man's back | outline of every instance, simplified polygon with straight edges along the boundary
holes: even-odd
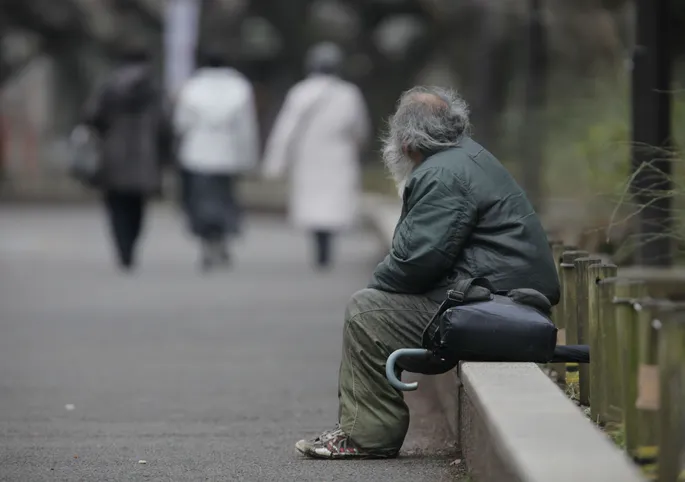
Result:
[[[494,156],[470,138],[465,138],[462,146],[430,158],[426,161],[426,167],[435,164],[449,166],[469,185],[473,187],[472,193],[477,209],[477,222],[453,272],[454,278],[487,277],[499,291],[525,287],[535,289],[543,293],[555,304],[559,301],[559,285],[553,258],[546,234],[537,215],[524,192],[509,173]]]
[[[187,83],[181,91],[175,111],[174,122],[176,130],[182,137],[179,156],[182,164],[188,168],[206,173],[235,172],[249,169],[256,164],[258,152],[258,131],[252,86],[246,78],[236,70],[231,68],[202,68]]]
[[[459,145],[430,156],[416,168],[408,180],[404,196],[402,217],[396,230],[392,253],[376,270],[371,286],[384,291],[422,293],[439,300],[456,279],[487,277],[498,290],[506,291],[516,288],[532,288],[544,293],[555,305],[559,299],[559,285],[554,262],[544,229],[523,191],[497,159],[472,139],[464,137]],[[411,288],[412,278],[416,279],[417,290]]]
[[[97,129],[103,140],[103,163],[101,177],[105,188],[147,192],[157,192],[160,187],[160,150],[165,128],[160,92],[155,83],[149,64],[143,61],[127,62],[114,71],[101,90],[92,100],[86,111],[85,123]]]

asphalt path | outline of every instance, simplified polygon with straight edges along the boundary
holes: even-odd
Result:
[[[337,418],[336,378],[340,357],[343,309],[351,293],[365,285],[380,251],[374,236],[359,230],[341,237],[336,247],[336,269],[320,274],[310,268],[310,240],[277,218],[249,216],[244,234],[235,247],[235,263],[229,271],[202,276],[196,268],[196,249],[175,212],[158,206],[150,214],[143,241],[139,271],[129,276],[115,270],[100,210],[95,207],[44,208],[36,207],[0,207],[0,481],[148,481],[152,480],[329,481],[455,481],[459,472],[440,411],[420,392],[409,397],[414,411],[412,426],[400,458],[389,461],[311,461],[296,455],[294,442],[331,427]]]

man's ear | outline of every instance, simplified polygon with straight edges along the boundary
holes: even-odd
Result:
[[[423,160],[424,158],[422,154],[420,152],[408,147],[409,146],[403,145],[402,147],[402,151],[405,156],[410,159],[416,164],[420,164]]]

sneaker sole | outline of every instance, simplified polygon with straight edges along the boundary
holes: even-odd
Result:
[[[314,459],[327,460],[355,459],[359,460],[382,459],[392,459],[398,457],[399,453],[387,454],[367,454],[353,455],[341,453],[336,454],[324,455],[307,449],[296,444],[295,448],[298,453],[306,457]]]
[[[305,448],[300,446],[300,442],[297,442],[295,445],[297,452],[303,455],[306,455],[306,450]]]

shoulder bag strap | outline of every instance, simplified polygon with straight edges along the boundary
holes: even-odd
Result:
[[[300,118],[294,131],[291,135],[286,150],[286,155],[288,159],[292,160],[292,158],[296,144],[302,140],[304,133],[308,130],[315,113],[321,106],[325,105],[325,101],[330,99],[330,93],[334,84],[333,79],[327,84],[329,85],[324,86],[319,94],[300,116]]]
[[[436,337],[442,315],[449,309],[468,302],[468,292],[472,286],[479,286],[488,290],[494,294],[494,288],[487,278],[479,277],[476,278],[460,279],[453,284],[454,288],[447,291],[447,297],[442,303],[425,328],[422,334],[422,346],[427,349],[432,349],[436,346],[434,338]]]

